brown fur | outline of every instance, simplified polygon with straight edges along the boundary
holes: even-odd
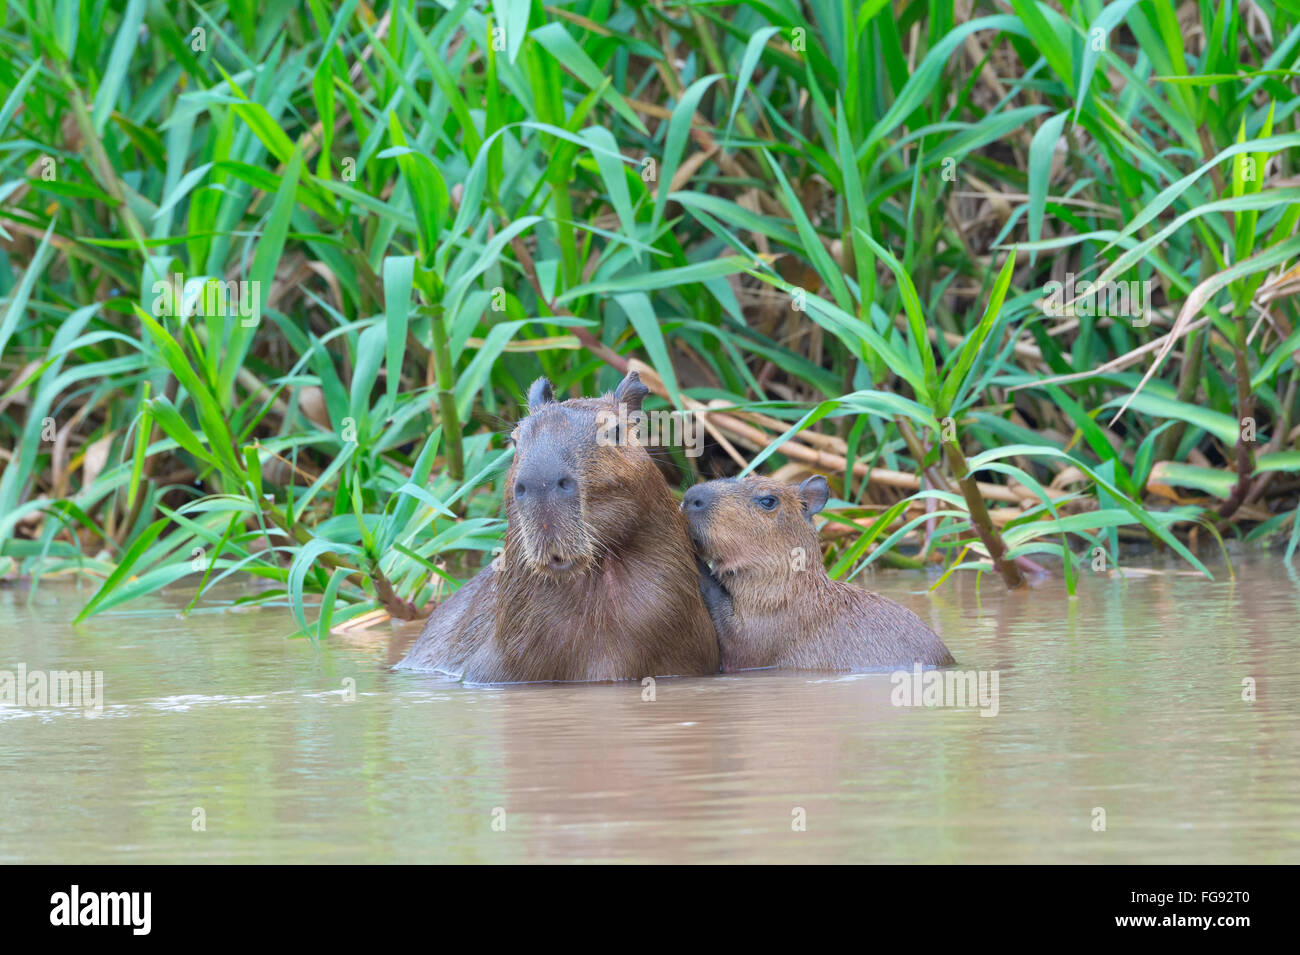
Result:
[[[647,389],[632,372],[612,395],[555,402],[548,383],[541,379],[530,389],[530,413],[512,433],[517,450],[506,482],[507,531],[502,554],[435,611],[401,667],[439,670],[472,682],[563,681],[638,679],[646,676],[712,673],[718,670],[717,636],[701,597],[686,522],[668,486],[643,447],[616,432],[619,403],[634,420]],[[528,493],[515,493],[536,476],[554,481],[537,480]],[[569,477],[567,496],[560,500],[561,477]],[[601,432],[615,440],[597,441]]]
[[[828,493],[824,478],[817,476],[797,486],[755,477],[714,481],[691,488],[682,501],[701,560],[701,586],[718,632],[724,671],[768,667],[837,670],[953,664],[953,659],[939,637],[912,612],[882,596],[830,578],[824,569],[812,516],[823,507]]]

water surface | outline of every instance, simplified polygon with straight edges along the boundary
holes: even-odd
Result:
[[[1000,712],[990,719],[972,708],[894,707],[889,673],[845,675],[773,672],[658,681],[652,702],[638,684],[470,687],[433,675],[391,670],[419,627],[332,638],[323,646],[284,637],[295,628],[283,608],[232,612],[233,590],[184,618],[185,586],[75,625],[70,621],[92,590],[65,584],[0,588],[0,670],[96,669],[104,672],[103,710],[0,706],[0,862],[526,862],[574,860],[620,862],[1300,862],[1300,578],[1271,554],[1235,558],[1235,581],[1217,564],[1214,583],[1148,557],[1157,572],[1127,577],[1086,576],[1074,601],[1053,580],[1017,595],[960,573],[932,595],[925,574],[885,573],[867,584],[915,609],[939,631],[964,669],[998,671]],[[1255,701],[1241,699],[1246,678],[1255,680]],[[1105,831],[1093,831],[1097,808],[1105,810]]]

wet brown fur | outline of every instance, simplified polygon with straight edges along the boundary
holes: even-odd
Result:
[[[938,636],[915,614],[891,600],[856,586],[831,579],[824,569],[812,516],[825,504],[827,489],[820,475],[797,486],[756,477],[712,481],[689,490],[683,503],[700,558],[701,586],[718,632],[724,671],[769,667],[838,670],[953,664],[953,658]],[[768,511],[758,501],[776,499],[776,507]]]
[[[436,610],[400,667],[437,670],[477,683],[638,679],[647,676],[713,673],[718,669],[717,637],[699,591],[697,573],[685,519],[667,485],[643,447],[633,441],[597,442],[598,429],[612,426],[620,400],[636,414],[646,390],[633,372],[612,396],[553,401],[549,384],[539,379],[530,392],[530,413],[513,432],[516,452],[506,483],[507,530],[502,554]],[[575,506],[531,512],[514,498],[521,467],[565,460],[577,480]],[[572,562],[571,569],[555,573],[552,561]]]

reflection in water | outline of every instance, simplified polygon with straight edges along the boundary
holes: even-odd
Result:
[[[965,670],[999,670],[999,714],[987,719],[976,710],[893,706],[889,673],[844,675],[776,672],[658,681],[651,702],[640,684],[469,687],[436,676],[391,671],[419,626],[332,639],[327,647],[283,638],[294,627],[283,610],[233,612],[218,604],[183,619],[184,591],[70,624],[89,591],[57,586],[0,591],[0,668],[103,670],[103,711],[0,707],[0,861],[877,861],[1300,862],[1300,654],[1300,582],[1271,555],[1255,555],[1212,583],[1167,566],[1160,575],[1085,579],[1074,602],[1054,580],[1016,595],[961,574],[929,597],[923,575],[878,576],[870,585],[915,609],[939,631]],[[1247,678],[1255,680],[1256,701],[1241,700]],[[1096,808],[1105,809],[1105,832],[1092,829]]]

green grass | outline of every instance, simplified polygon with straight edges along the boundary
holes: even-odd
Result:
[[[97,581],[82,617],[183,580],[196,601],[222,579],[261,577],[253,602],[287,601],[310,636],[379,605],[409,617],[439,598],[501,538],[500,480],[509,454],[500,436],[529,380],[544,373],[569,395],[610,389],[632,358],[655,369],[658,408],[714,406],[715,440],[702,458],[670,455],[683,483],[747,469],[828,471],[835,493],[827,566],[846,577],[877,561],[997,571],[1010,586],[1040,563],[1074,587],[1100,547],[1114,565],[1124,539],[1152,540],[1202,570],[1188,537],[1237,536],[1294,554],[1300,539],[1299,289],[1300,3],[1039,2],[977,3],[965,22],[952,2],[541,3],[124,3],[8,2],[0,30],[0,575],[86,574]],[[1086,298],[1048,314],[1051,281],[1150,282],[1143,316],[1091,315]],[[166,285],[173,274],[243,294],[214,313],[179,317]]]

